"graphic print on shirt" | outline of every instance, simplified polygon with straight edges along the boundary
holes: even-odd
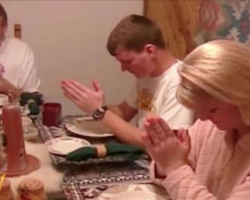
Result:
[[[141,110],[152,113],[156,113],[156,108],[154,104],[155,103],[155,99],[151,93],[150,93],[149,89],[143,88],[145,89],[140,90],[138,96],[137,102],[138,106],[138,109]]]

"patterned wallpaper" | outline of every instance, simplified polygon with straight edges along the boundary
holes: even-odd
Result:
[[[210,40],[221,38],[235,40],[250,45],[250,0],[167,0],[145,0],[145,15],[151,18],[158,23],[162,30],[163,30],[164,38],[169,48],[177,57],[182,58],[196,46]]]
[[[223,38],[237,41],[250,45],[250,1],[246,0],[236,0],[232,1],[228,0],[221,1],[203,0],[201,2],[198,14],[198,28],[196,33],[193,39],[196,44],[200,44],[207,41],[214,39]]]

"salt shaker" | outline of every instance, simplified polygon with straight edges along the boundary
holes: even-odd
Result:
[[[11,187],[11,185],[10,180],[5,178],[5,179],[2,186],[0,194],[0,200],[14,200],[13,190],[12,192]]]
[[[44,185],[43,182],[38,179],[34,178],[27,178],[23,180],[22,180],[19,185],[18,191],[18,195],[17,200],[47,200],[47,196],[44,189]]]

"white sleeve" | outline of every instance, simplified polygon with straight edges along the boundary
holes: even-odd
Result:
[[[125,100],[128,105],[133,108],[138,109],[137,101],[138,91],[138,84],[136,80],[135,82],[132,87],[131,87],[129,92],[126,96]]]
[[[27,45],[25,49],[24,56],[21,64],[21,68],[18,83],[18,88],[20,88],[24,91],[29,92],[35,92],[39,91],[40,83],[40,79],[37,74],[37,70],[34,63],[34,55],[32,49]]]
[[[167,89],[169,90],[165,92],[165,100],[163,105],[159,111],[159,116],[165,120],[170,126],[172,129],[187,128],[191,126],[193,124],[194,120],[194,112],[186,108],[179,103],[178,102],[176,96],[176,90],[178,86],[176,85],[171,88]]]

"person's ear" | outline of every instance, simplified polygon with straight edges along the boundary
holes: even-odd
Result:
[[[146,44],[144,47],[144,51],[149,54],[149,55],[154,57],[157,50],[155,46],[151,44]]]

